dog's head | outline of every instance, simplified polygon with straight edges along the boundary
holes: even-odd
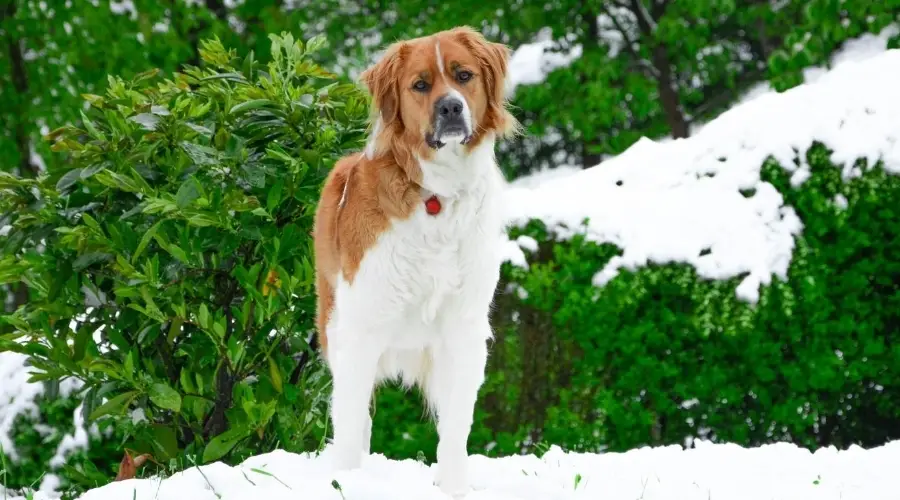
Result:
[[[361,78],[373,97],[374,137],[369,150],[370,155],[389,148],[407,150],[411,153],[426,158],[450,142],[458,142],[470,150],[489,134],[501,137],[514,133],[518,125],[506,107],[505,90],[510,50],[504,45],[488,41],[483,35],[468,27],[461,27],[420,38],[398,42],[390,46],[380,61],[362,73]]]

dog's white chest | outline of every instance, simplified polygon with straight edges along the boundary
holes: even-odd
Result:
[[[374,313],[384,321],[403,324],[408,328],[440,326],[441,316],[465,314],[464,308],[481,289],[494,287],[496,282],[491,273],[486,271],[496,260],[495,224],[489,203],[483,204],[481,199],[467,196],[457,199],[444,200],[441,211],[435,215],[427,214],[423,207],[409,219],[396,222],[367,253],[361,264],[354,287],[371,295],[380,310]]]
[[[487,316],[499,276],[501,260],[502,215],[499,210],[503,184],[499,172],[486,168],[468,185],[465,191],[441,197],[441,211],[435,215],[427,214],[424,201],[410,218],[393,221],[391,225],[366,252],[352,283],[341,282],[336,291],[336,313],[343,326],[350,329],[364,329],[374,333],[393,347],[416,349],[425,347],[446,329],[448,323]]]

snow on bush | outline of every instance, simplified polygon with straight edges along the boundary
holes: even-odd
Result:
[[[4,456],[7,472],[12,473],[17,466],[32,450],[21,450],[16,446],[15,437],[12,433],[16,424],[32,425],[44,439],[44,443],[28,443],[28,447],[38,447],[49,441],[58,441],[54,453],[47,466],[46,472],[36,487],[43,492],[56,495],[60,482],[55,472],[62,468],[68,456],[78,451],[87,449],[91,437],[99,437],[99,431],[96,425],[86,426],[79,406],[72,415],[73,427],[72,432],[60,436],[61,431],[43,422],[38,403],[39,399],[45,394],[45,384],[28,382],[30,372],[26,364],[28,356],[11,352],[0,352],[0,455]],[[66,379],[59,384],[58,397],[64,398],[71,397],[82,386],[78,380]],[[0,473],[0,499],[3,492],[3,475]]]
[[[16,461],[19,457],[10,434],[15,420],[22,414],[36,419],[38,415],[38,409],[34,399],[43,392],[43,385],[35,383],[28,383],[29,374],[25,366],[26,356],[9,352],[0,352],[0,448],[7,457]]]
[[[613,243],[625,251],[596,273],[595,282],[599,287],[614,277],[620,268],[632,269],[651,263],[688,262],[706,279],[726,279],[747,273],[735,292],[746,301],[756,302],[760,285],[769,284],[773,275],[785,279],[794,246],[794,238],[804,227],[792,208],[783,204],[783,197],[771,184],[760,180],[760,168],[769,157],[793,173],[792,182],[797,187],[810,176],[804,153],[817,141],[832,149],[831,162],[842,166],[845,180],[862,174],[853,163],[863,157],[871,167],[880,159],[889,172],[900,172],[900,83],[900,50],[891,50],[858,62],[847,61],[811,82],[782,93],[768,93],[733,108],[716,118],[691,138],[657,143],[645,138],[619,156],[584,171],[543,182],[538,186],[516,185],[509,188],[507,206],[512,224],[525,224],[530,219],[541,219],[563,239],[582,229],[581,222],[589,217],[588,235],[592,241]],[[527,262],[520,247],[510,243],[508,260],[521,266]]]
[[[539,33],[534,42],[521,45],[512,52],[509,62],[509,73],[507,91],[513,94],[515,88],[521,85],[532,85],[542,83],[552,71],[567,66],[580,57],[582,52],[582,47],[576,44],[566,52],[553,50],[557,43],[551,36],[553,30],[545,29]]]

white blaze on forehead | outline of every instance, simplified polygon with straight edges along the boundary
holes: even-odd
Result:
[[[443,59],[440,49],[439,41],[435,42],[436,59],[438,66],[439,72],[446,84],[446,77]]]
[[[472,115],[467,100],[464,95],[451,85],[447,78],[444,63],[441,52],[439,41],[435,41],[435,49],[436,59],[439,71],[440,74],[448,88],[448,95],[457,98],[462,102],[463,108],[462,114],[464,123],[467,129],[467,133],[471,134],[474,130],[474,124]]]

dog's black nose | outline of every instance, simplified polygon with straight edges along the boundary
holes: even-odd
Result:
[[[436,112],[443,118],[458,118],[462,116],[463,104],[459,98],[448,95],[439,99],[436,103]]]

